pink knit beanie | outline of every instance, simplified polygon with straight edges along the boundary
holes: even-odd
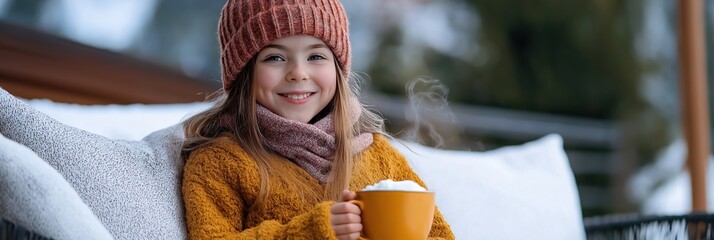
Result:
[[[320,39],[331,48],[337,59],[344,68],[343,74],[347,75],[350,67],[350,45],[348,37],[348,24],[347,17],[339,0],[228,0],[222,10],[219,22],[218,30],[223,88],[228,91],[247,62],[264,47],[273,41],[285,37],[295,35],[310,35]]]

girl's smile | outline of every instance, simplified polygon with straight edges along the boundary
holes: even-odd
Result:
[[[330,103],[335,94],[337,77],[337,70],[333,53],[321,40],[312,36],[300,35],[282,38],[274,41],[258,53],[254,70],[254,89],[258,103],[270,110],[274,113],[288,119],[305,123],[309,121]]]
[[[291,93],[278,93],[278,95],[285,97],[287,101],[298,104],[301,103],[306,102],[309,97],[313,96],[316,92],[293,92]]]

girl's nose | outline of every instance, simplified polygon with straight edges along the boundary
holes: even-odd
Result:
[[[287,75],[287,80],[292,81],[294,81],[307,80],[309,77],[306,71],[304,66],[300,63],[294,62],[291,66],[291,67]]]

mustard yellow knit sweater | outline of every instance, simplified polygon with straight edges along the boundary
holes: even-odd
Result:
[[[301,200],[301,191],[289,190],[280,184],[271,184],[270,193],[259,207],[250,210],[249,205],[256,199],[260,188],[260,179],[256,162],[233,140],[220,140],[212,144],[194,151],[185,164],[182,189],[186,212],[189,239],[336,239],[330,225],[329,209],[334,202],[328,201],[321,202]],[[425,187],[424,184],[409,166],[406,160],[383,136],[375,134],[373,144],[359,155],[350,185],[350,190],[355,191],[384,179],[405,180],[412,180]],[[277,164],[278,172],[289,171],[298,171],[302,177],[295,181],[303,181],[315,190],[324,191],[325,185],[320,184],[304,170],[286,159],[283,164]],[[437,208],[429,239],[455,239],[449,226]],[[276,176],[269,176],[271,183],[275,182]]]

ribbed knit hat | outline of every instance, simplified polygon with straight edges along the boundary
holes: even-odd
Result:
[[[345,76],[349,72],[350,64],[350,45],[348,37],[348,21],[342,5],[338,0],[228,0],[222,10],[219,22],[218,30],[223,88],[227,92],[249,60],[263,48],[275,40],[292,35],[310,35],[320,39],[330,48],[343,67]]]

